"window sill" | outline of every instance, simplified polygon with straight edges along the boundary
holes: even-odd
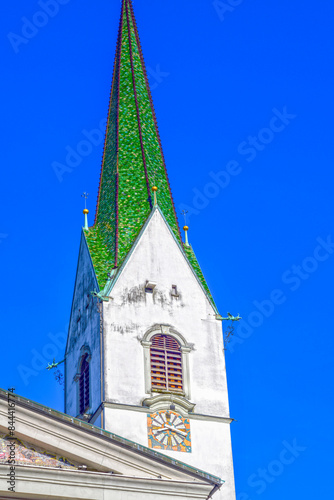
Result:
[[[173,394],[181,396],[185,396],[185,392],[183,391],[176,391],[167,390],[152,388],[151,391],[152,393],[167,394]]]

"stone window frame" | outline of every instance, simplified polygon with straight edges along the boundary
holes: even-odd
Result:
[[[189,400],[191,399],[190,375],[189,364],[189,355],[193,348],[193,344],[188,343],[183,335],[181,334],[172,327],[168,325],[155,325],[145,333],[141,341],[144,353],[144,365],[145,387],[145,393],[151,395],[151,396],[168,392],[179,396],[183,396]],[[156,335],[167,335],[176,339],[181,346],[183,387],[183,394],[179,392],[165,391],[153,391],[151,381],[151,369],[150,350],[152,343],[151,339]]]

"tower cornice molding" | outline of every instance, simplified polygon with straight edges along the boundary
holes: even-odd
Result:
[[[149,407],[150,411],[165,410],[169,409],[171,405],[174,405],[177,412],[183,415],[188,415],[188,413],[193,411],[196,405],[188,400],[184,397],[173,394],[169,394],[158,394],[154,396],[149,398],[145,398],[142,403],[144,407]]]
[[[133,411],[143,413],[153,413],[157,410],[152,407],[140,405],[133,405],[108,401],[103,401],[100,405],[96,411],[89,420],[92,425],[96,419],[104,408],[116,409],[120,409],[128,411]],[[188,418],[194,420],[209,421],[230,424],[236,420],[228,416],[221,416],[209,414],[202,414],[189,411],[190,412],[185,414],[183,410],[184,415]],[[143,402],[147,400],[152,398],[144,398]],[[159,409],[167,409],[163,407],[159,407]],[[174,400],[175,405],[177,409],[177,406]]]

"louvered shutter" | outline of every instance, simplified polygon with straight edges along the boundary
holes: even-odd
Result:
[[[182,358],[181,347],[177,340],[172,337],[165,335],[156,335],[152,338],[151,355],[151,376],[152,388],[158,391],[183,392],[182,375]]]

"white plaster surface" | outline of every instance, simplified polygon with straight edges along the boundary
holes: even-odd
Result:
[[[107,400],[127,404],[140,404],[145,395],[144,361],[143,348],[140,342],[147,330],[155,325],[170,325],[184,336],[188,343],[193,343],[194,347],[189,356],[190,370],[191,399],[196,405],[196,413],[227,417],[229,416],[227,389],[221,322],[215,319],[215,312],[172,236],[159,211],[155,211],[151,220],[111,292],[112,300],[104,304],[105,380],[105,392]],[[147,280],[155,281],[157,285],[152,294],[145,293],[145,284]],[[179,293],[178,298],[172,296],[172,285],[176,285]]]
[[[194,412],[210,416],[229,417],[227,386],[221,322],[215,319],[215,312],[160,213],[156,210],[113,288],[110,294],[112,298],[108,303],[104,303],[105,387],[106,401],[128,405],[140,405],[144,399],[153,395],[145,393],[145,374],[144,349],[140,342],[147,331],[155,325],[168,325],[180,333],[194,347],[189,354],[189,373],[191,402],[196,404]],[[233,468],[229,424],[204,420],[191,420],[193,453],[165,452],[177,459],[225,479],[225,484],[214,497],[229,500],[235,499]],[[114,408],[105,410],[105,428],[122,436],[147,446],[147,418],[145,413]],[[153,295],[145,292],[146,280],[157,282]],[[172,297],[172,285],[176,285],[179,297]]]
[[[222,422],[218,422],[207,420],[197,420],[190,417],[190,421],[192,448],[191,453],[156,450],[187,464],[219,477],[225,481],[224,486],[214,495],[214,499],[229,500],[235,499],[234,486],[234,477],[231,446],[230,429],[229,424]],[[148,447],[147,426],[147,413],[137,411],[112,408],[105,408],[106,428],[111,431],[144,446]]]
[[[215,495],[216,500],[235,500],[232,456],[229,423],[210,420],[210,416],[229,418],[227,386],[221,322],[215,319],[216,313],[161,215],[156,209],[120,273],[111,291],[109,302],[103,302],[104,401],[125,406],[121,408],[107,407],[104,411],[104,428],[147,447],[147,415],[142,406],[143,400],[155,395],[145,384],[145,370],[143,338],[150,329],[166,325],[178,332],[192,347],[188,355],[189,367],[188,379],[190,399],[195,405],[194,413],[202,415],[201,419],[191,418],[192,453],[165,452],[176,459],[222,478],[226,483]],[[84,321],[77,322],[78,308],[83,312],[87,293],[97,287],[96,281],[86,243],[82,240],[72,311],[66,368],[66,413],[77,415],[76,384],[73,380],[76,370],[81,346],[87,342],[92,352],[91,370],[92,384],[92,414],[102,401],[100,386],[100,318],[94,298],[94,306],[88,309]],[[145,292],[146,281],[156,282],[153,294]],[[179,297],[173,296],[172,285],[176,285]],[[132,405],[137,410],[125,405]]]
[[[84,235],[82,235],[80,246],[77,272],[73,300],[66,351],[65,374],[65,412],[73,416],[79,415],[78,398],[78,383],[74,379],[78,369],[78,365],[80,358],[80,351],[82,346],[87,345],[91,351],[90,372],[90,388],[91,406],[90,413],[94,413],[98,407],[101,401],[101,378],[100,373],[101,369],[100,358],[100,316],[97,305],[97,300],[91,296],[88,300],[87,295],[98,287],[94,271]]]

